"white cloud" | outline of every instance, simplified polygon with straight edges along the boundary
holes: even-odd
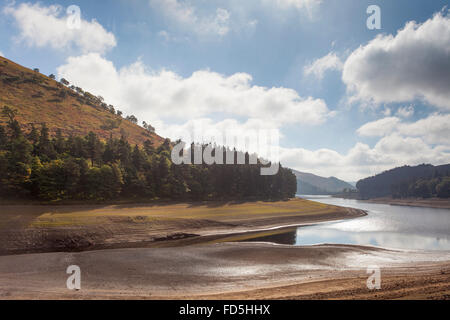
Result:
[[[284,163],[288,164],[299,170],[307,170],[320,175],[334,175],[352,181],[378,173],[396,167],[406,165],[416,165],[424,163],[430,163],[436,165],[450,163],[450,142],[448,138],[450,134],[450,114],[444,114],[434,113],[425,118],[414,122],[407,122],[397,117],[389,117],[368,123],[357,130],[358,135],[372,137],[382,137],[373,148],[363,143],[358,143],[346,154],[341,154],[329,149],[324,149],[316,151],[311,151],[303,149],[284,149],[284,154],[281,158]]]
[[[392,112],[390,108],[386,107],[385,108],[383,112],[382,112],[385,117],[387,117],[391,116]]]
[[[409,106],[407,107],[403,107],[399,108],[396,114],[398,116],[404,118],[408,118],[414,115],[415,111],[413,106]]]
[[[267,3],[271,3],[274,4],[280,8],[285,9],[295,8],[299,10],[306,10],[309,16],[312,16],[313,12],[322,2],[322,0],[262,0]]]
[[[95,20],[89,21],[81,19],[80,28],[69,28],[67,22],[67,17],[62,7],[58,5],[42,6],[38,3],[33,5],[28,3],[23,3],[18,6],[6,6],[3,12],[13,16],[20,30],[18,40],[23,42],[30,46],[41,47],[49,47],[60,50],[70,50],[77,49],[84,53],[93,52],[103,53],[116,46],[116,41],[115,37],[112,33],[108,32]]]
[[[219,115],[225,117],[229,116],[252,119],[262,119],[277,126],[284,124],[321,124],[334,114],[328,109],[326,104],[323,100],[310,97],[300,97],[295,90],[287,88],[270,88],[253,85],[251,75],[244,73],[238,73],[227,76],[207,70],[202,70],[195,72],[189,77],[182,77],[174,72],[165,70],[157,72],[150,71],[139,61],[118,71],[113,63],[97,54],[89,54],[78,57],[72,57],[68,59],[66,64],[58,68],[58,75],[85,89],[101,95],[126,112],[136,114],[140,119],[155,120],[164,119],[172,121],[185,121],[210,116]]]
[[[343,74],[343,80],[347,87],[353,101],[357,100],[376,104],[383,103],[412,101],[416,99],[422,99],[432,105],[445,109],[450,110],[450,49],[450,17],[438,13],[424,23],[408,22],[403,29],[398,31],[396,35],[380,35],[366,45],[360,47],[350,55],[344,65]]]
[[[358,143],[346,154],[341,154],[333,150],[327,149],[323,149],[312,151],[300,148],[282,149],[281,158],[283,165],[302,171],[310,172],[322,176],[335,176],[348,181],[356,181],[362,178],[380,173],[386,170],[405,165],[418,165],[424,163],[445,164],[450,162],[450,147],[441,145],[432,147],[425,143],[421,138],[403,137],[397,134],[392,134],[383,138],[372,148],[365,144]]]
[[[357,133],[362,136],[376,137],[380,137],[384,136],[393,132],[398,125],[401,119],[394,117],[385,118],[372,122],[368,123],[364,125],[357,130]]]
[[[270,141],[269,134],[272,139],[281,138],[282,134],[278,128],[269,126],[266,121],[258,119],[250,119],[244,122],[239,121],[235,119],[226,119],[217,121],[207,118],[191,119],[181,125],[175,124],[160,124],[158,133],[165,137],[169,137],[173,141],[180,139],[186,143],[197,142],[214,143],[220,146],[227,146],[231,148],[235,147],[239,150],[257,154],[266,159],[278,160],[275,154],[270,152],[271,148],[278,148],[278,144],[274,140]],[[268,140],[262,143],[256,140],[250,143],[251,136],[256,139],[260,134]],[[238,139],[245,139],[245,146],[240,145],[236,145]]]
[[[421,119],[415,122],[403,122],[399,117],[390,117],[367,123],[357,130],[357,133],[362,136],[375,137],[383,137],[393,133],[407,137],[413,137],[420,138],[427,143],[435,145],[440,144],[450,146],[450,114],[442,114],[436,113],[428,116],[427,118]]]
[[[450,114],[441,114],[435,113],[425,118],[412,123],[403,123],[398,127],[398,132],[403,135],[415,137],[421,137],[425,141],[430,144],[442,144],[450,147]]]
[[[189,31],[200,36],[225,36],[230,30],[230,15],[229,11],[223,8],[217,8],[214,14],[203,15],[199,15],[195,7],[189,3],[177,0],[150,0],[150,5],[155,9],[159,10],[170,22],[174,23],[176,27],[183,31]]]
[[[304,69],[304,75],[312,75],[319,79],[323,78],[325,72],[329,70],[342,70],[343,64],[339,57],[333,52],[330,52],[329,54],[312,62],[311,64],[307,65]]]
[[[4,55],[0,50],[0,56],[4,57]]]

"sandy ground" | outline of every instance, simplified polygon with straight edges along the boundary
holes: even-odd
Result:
[[[374,248],[337,245],[326,245],[310,247],[295,247],[274,245],[262,243],[226,243],[222,244],[167,248],[147,248],[104,250],[79,253],[55,253],[8,256],[0,257],[0,298],[5,299],[401,299],[450,299],[450,252],[422,252],[392,251]],[[70,265],[78,265],[81,269],[81,290],[76,292],[66,289],[66,268]],[[374,265],[381,268],[381,290],[370,291],[367,287],[367,267]]]
[[[80,206],[0,206],[0,299],[402,299],[450,299],[450,252],[393,251],[377,248],[337,245],[297,247],[258,243],[235,242],[258,236],[284,232],[277,227],[308,224],[333,220],[354,218],[366,214],[358,210],[334,207],[303,200],[294,200],[277,203],[261,203],[177,205],[84,207]],[[81,269],[81,291],[70,291],[66,287],[68,265],[78,265]],[[367,266],[381,267],[382,289],[373,291],[367,289]]]
[[[358,210],[337,207],[299,199],[288,201],[272,202],[222,203],[218,202],[203,204],[133,205],[92,206],[19,206],[0,206],[0,255],[32,253],[79,251],[106,249],[172,246],[196,243],[219,238],[226,234],[293,225],[299,225],[334,220],[354,218],[366,214]]]

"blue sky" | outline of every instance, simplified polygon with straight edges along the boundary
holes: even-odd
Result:
[[[300,170],[327,176],[333,175],[352,181],[398,165],[426,163],[440,164],[450,162],[449,95],[450,79],[448,65],[450,51],[448,1],[400,0],[392,1],[326,0],[190,0],[107,0],[101,1],[4,1],[0,21],[0,52],[9,59],[31,68],[38,67],[45,74],[53,73],[67,78],[73,83],[102,96],[125,111],[155,125],[161,135],[170,136],[178,129],[188,127],[199,121],[206,126],[220,127],[231,126],[238,131],[250,127],[272,126],[281,132],[282,162]],[[65,30],[66,9],[70,4],[79,6],[84,24],[75,32]],[[381,30],[369,30],[366,26],[368,5],[378,5],[381,10]],[[411,20],[415,25],[399,34]],[[443,33],[433,43],[435,31]],[[390,74],[389,64],[395,66]]]

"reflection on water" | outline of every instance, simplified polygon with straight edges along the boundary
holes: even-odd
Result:
[[[281,233],[273,234],[275,235],[262,236],[258,237],[256,234],[256,237],[244,240],[244,241],[255,242],[253,241],[260,242],[269,242],[279,244],[287,245],[291,245],[296,244],[297,235],[297,231],[296,230],[292,231],[291,230]]]
[[[375,204],[354,200],[340,199],[321,196],[303,196],[308,199],[328,204],[361,209],[368,211],[368,216],[341,222],[329,223],[306,227],[299,227],[296,232],[288,233],[283,239],[292,239],[291,244],[299,245],[332,244],[349,244],[377,246],[387,248],[423,250],[450,250],[450,210],[446,209],[422,208],[417,207],[393,206],[382,204]],[[255,240],[286,244],[270,237],[255,239]]]

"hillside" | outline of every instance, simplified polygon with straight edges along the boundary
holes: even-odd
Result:
[[[346,182],[338,179],[334,177],[326,178],[307,173],[292,170],[295,175],[296,175],[298,188],[297,192],[298,194],[319,195],[327,195],[336,193],[341,192],[345,189],[354,189],[354,187]]]
[[[416,197],[427,198],[436,196],[445,198],[450,196],[450,164],[438,166],[428,165],[423,164],[415,167],[407,166],[396,168],[368,178],[361,180],[357,183],[359,194],[362,199],[369,199],[387,197],[401,198]]]
[[[18,111],[17,119],[21,124],[24,131],[29,132],[33,123],[39,128],[41,123],[46,123],[51,136],[55,135],[57,129],[61,129],[63,136],[67,137],[70,135],[83,136],[92,131],[101,139],[106,140],[112,132],[114,138],[119,138],[123,131],[130,143],[142,145],[147,139],[152,141],[156,147],[161,145],[164,139],[132,122],[122,118],[116,111],[93,94],[84,91],[80,88],[66,86],[40,73],[21,66],[5,58],[0,57],[0,107],[8,106]],[[0,124],[5,124],[7,119],[0,117]]]
[[[10,199],[49,201],[97,201],[102,202],[115,200],[134,201],[170,200],[181,201],[252,199],[250,200],[277,200],[295,198],[296,179],[290,170],[283,168],[275,175],[267,177],[260,175],[262,164],[231,165],[211,167],[207,165],[174,165],[171,160],[171,146],[169,142],[156,135],[153,128],[145,123],[145,128],[138,127],[136,118],[130,116],[125,119],[111,105],[107,105],[102,98],[70,85],[67,80],[61,79],[61,83],[56,82],[53,76],[45,77],[36,70],[31,71],[3,58],[0,61],[0,108],[3,118],[0,124],[0,199]]]

